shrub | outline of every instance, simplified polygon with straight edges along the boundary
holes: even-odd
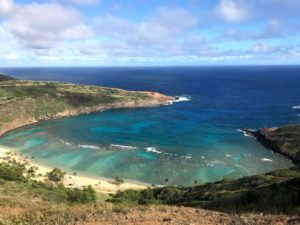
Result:
[[[121,178],[117,176],[114,178],[114,183],[117,185],[119,185],[125,182],[124,181],[122,178]]]
[[[140,200],[140,192],[135,190],[129,189],[124,191],[123,192],[119,191],[114,195],[112,199],[109,199],[110,202],[118,203],[133,204],[138,204]]]
[[[16,163],[12,164],[0,163],[0,178],[1,178],[5,180],[12,181],[24,181],[26,180],[24,176],[23,175],[25,171],[25,167],[21,164]]]
[[[64,177],[66,173],[66,172],[63,171],[57,168],[54,168],[53,170],[47,173],[47,176],[49,180],[56,182],[60,182]]]
[[[67,189],[67,195],[68,195],[67,199],[69,202],[76,203],[87,203],[96,202],[96,193],[94,189],[89,185],[88,187],[81,190],[77,188],[71,189]]]

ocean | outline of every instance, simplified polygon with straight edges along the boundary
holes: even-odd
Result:
[[[289,160],[267,149],[255,140],[238,131],[239,127],[253,129],[291,124],[300,122],[300,85],[300,66],[219,66],[217,67],[116,67],[40,68],[2,68],[0,71],[21,79],[61,81],[121,88],[129,90],[143,90],[160,92],[164,94],[180,96],[182,101],[160,107],[112,110],[69,118],[46,121],[14,130],[0,138],[0,144],[15,148],[20,153],[40,163],[61,168],[69,172],[75,172],[79,174],[111,178],[118,176],[127,179],[156,184],[189,185],[216,181],[225,178],[236,178],[293,166]]]

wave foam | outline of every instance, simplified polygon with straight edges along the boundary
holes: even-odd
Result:
[[[71,143],[64,140],[58,137],[55,138],[58,140],[62,143],[66,145],[71,146],[72,144]]]
[[[300,109],[300,105],[296,105],[296,106],[291,107],[294,109]]]
[[[187,156],[182,156],[183,158],[188,159],[192,159],[192,156],[190,155],[185,155]]]
[[[154,147],[146,147],[145,150],[146,148],[146,152],[151,152],[159,154],[162,154],[164,152],[159,151]]]
[[[177,96],[175,97],[176,99],[175,100],[171,100],[170,99],[169,104],[177,103],[178,102],[182,102],[189,101],[192,99],[190,97],[184,96]]]
[[[244,136],[248,137],[252,137],[252,135],[248,134],[247,131],[243,130],[239,128],[238,130],[237,128],[237,131],[242,132]],[[247,130],[255,132],[253,131],[255,130],[250,129]]]
[[[150,152],[158,154],[168,155],[173,156],[178,156],[178,154],[174,154],[170,153],[162,152],[158,150],[156,149],[158,148],[152,147],[147,147],[145,148],[146,152]],[[180,156],[185,158],[189,158],[192,156],[188,155],[186,156]]]
[[[115,148],[117,148],[127,150],[133,150],[137,148],[138,147],[133,146],[129,146],[116,144],[110,144],[110,147]]]
[[[84,145],[80,144],[82,145],[78,145],[78,147],[82,148],[95,149],[100,149],[100,147],[92,145]]]
[[[274,160],[266,158],[263,158],[260,160],[265,161],[272,162]]]

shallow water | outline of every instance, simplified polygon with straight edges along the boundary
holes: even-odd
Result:
[[[67,81],[117,87],[135,90],[148,90],[159,91],[166,94],[184,96],[191,100],[178,102],[171,105],[152,108],[113,110],[70,118],[48,121],[18,129],[7,134],[0,139],[0,144],[16,148],[21,153],[47,165],[60,167],[71,172],[75,171],[96,176],[111,177],[115,176],[152,183],[164,184],[167,177],[170,184],[192,185],[196,179],[199,183],[219,180],[225,177],[238,177],[270,171],[274,169],[293,166],[289,160],[266,149],[252,138],[243,135],[237,128],[254,128],[276,126],[289,123],[299,123],[299,109],[292,107],[299,105],[300,88],[300,67],[193,67],[191,68],[79,68],[75,69],[67,68],[19,69],[3,71],[21,78]]]

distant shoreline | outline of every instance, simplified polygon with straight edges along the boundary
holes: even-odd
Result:
[[[27,80],[18,80],[6,75],[0,75],[0,89],[3,89],[3,92],[0,103],[0,114],[10,116],[5,120],[0,121],[0,137],[6,133],[17,128],[36,123],[45,120],[76,116],[95,112],[99,112],[111,109],[132,108],[152,107],[169,104],[176,99],[176,97],[164,95],[156,92],[146,91],[129,91],[117,88],[113,88],[90,85],[84,85],[62,82],[35,81]]]

